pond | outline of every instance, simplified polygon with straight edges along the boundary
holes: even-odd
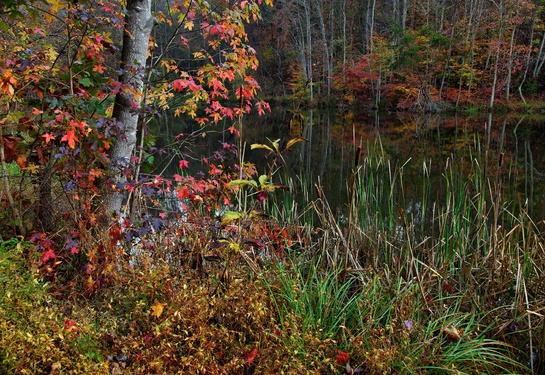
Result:
[[[503,188],[510,199],[524,205],[534,220],[539,221],[545,219],[545,121],[531,116],[509,115],[453,116],[406,113],[371,113],[358,115],[349,111],[310,110],[296,115],[285,109],[277,108],[263,116],[249,116],[244,119],[242,140],[245,145],[245,160],[255,163],[261,174],[265,171],[269,160],[264,149],[251,150],[250,145],[255,143],[266,144],[278,139],[283,146],[290,139],[301,137],[306,139],[282,154],[285,162],[277,175],[285,180],[287,175],[299,182],[298,199],[302,199],[302,191],[316,183],[323,187],[326,197],[333,210],[341,215],[347,208],[351,180],[355,167],[355,156],[359,147],[364,158],[379,148],[383,156],[387,157],[392,168],[403,168],[403,205],[406,210],[422,204],[423,169],[431,186],[431,196],[443,194],[445,165],[456,163],[462,165],[460,173],[471,174],[471,169],[464,170],[464,160],[475,160],[488,170],[500,173],[502,183],[508,185]],[[186,158],[190,155],[212,158],[225,142],[237,143],[236,138],[227,130],[232,124],[231,120],[206,131],[206,137],[198,136],[177,149],[180,153],[177,158]],[[164,147],[179,133],[189,134],[199,128],[194,125],[188,125],[177,119],[171,118],[155,130],[162,134],[157,139],[158,147]],[[178,172],[176,158],[164,159],[157,161],[157,170],[167,176]],[[191,162],[191,174],[199,170],[199,162]]]

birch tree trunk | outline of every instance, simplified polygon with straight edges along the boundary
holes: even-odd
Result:
[[[545,48],[545,33],[543,33],[543,34],[538,54],[536,58],[536,63],[534,69],[532,78],[533,76],[534,80],[536,78],[540,75],[543,64],[545,61],[544,46]]]
[[[304,2],[305,19],[306,27],[306,43],[308,49],[306,59],[307,57],[307,69],[308,67],[307,76],[309,91],[310,101],[313,102],[314,98],[313,66],[314,65],[313,58],[312,37],[311,22],[311,2],[306,0]]]
[[[494,49],[496,50],[495,62],[493,69],[493,78],[489,106],[490,111],[493,107],[495,99],[495,93],[497,84],[498,74],[499,61],[500,57],[500,44],[502,39],[504,28],[503,30],[504,24],[504,14],[503,10],[504,2],[505,1],[501,0],[497,6],[499,14],[499,29],[498,33],[497,44]]]
[[[532,48],[528,48],[523,76],[518,86],[519,95],[524,104],[526,104],[526,101],[522,91],[522,89],[527,79],[531,61],[532,52]],[[532,13],[532,23],[530,35],[529,40],[529,45],[532,46],[534,41],[534,33],[536,25],[537,13],[537,6]]]
[[[323,56],[323,63],[324,78],[326,83],[327,95],[328,99],[330,97],[331,89],[331,83],[332,71],[330,68],[332,67],[331,60],[330,46],[328,44],[328,39],[325,25],[324,14],[324,8],[321,0],[315,0],[316,16],[318,17],[320,32],[322,40]]]
[[[131,156],[136,143],[140,108],[143,88],[143,79],[145,72],[149,38],[155,22],[151,12],[152,0],[127,0],[125,23],[121,61],[120,65],[122,72],[119,79],[122,84],[129,86],[132,90],[122,90],[117,94],[113,111],[113,118],[122,125],[122,129],[110,151],[111,164],[110,168],[114,175],[113,181],[116,186],[115,191],[109,192],[105,200],[105,208],[107,212],[123,213],[121,209],[124,196],[123,192],[118,189],[127,179],[127,175],[121,172],[128,168],[131,160]]]
[[[513,22],[513,28],[511,34],[509,51],[508,58],[508,62],[506,82],[506,96],[505,98],[507,103],[509,103],[510,97],[510,92],[512,73],[514,58],[513,51],[515,42],[515,38],[517,31],[517,22]],[[519,8],[518,3],[515,3],[516,10],[515,15],[516,20],[519,16]]]

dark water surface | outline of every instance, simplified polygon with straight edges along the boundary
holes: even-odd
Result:
[[[418,189],[411,190],[411,186],[422,186],[422,167],[426,164],[432,189],[444,182],[444,169],[448,162],[478,158],[483,163],[495,163],[486,169],[508,175],[506,191],[510,191],[510,197],[526,204],[534,220],[543,220],[545,215],[545,121],[528,116],[513,115],[451,116],[413,114],[409,113],[356,115],[350,112],[315,110],[296,115],[284,109],[276,109],[264,116],[249,116],[243,119],[243,140],[246,144],[245,160],[255,163],[260,172],[265,173],[270,158],[266,159],[264,150],[249,150],[252,143],[266,144],[270,140],[280,139],[282,144],[295,137],[303,137],[306,141],[302,142],[283,154],[286,163],[277,175],[288,175],[297,180],[303,176],[308,187],[318,182],[323,186],[327,199],[334,210],[341,212],[345,209],[348,199],[348,187],[354,166],[354,162],[357,146],[361,147],[363,159],[370,153],[368,145],[378,145],[394,167],[403,167],[405,195],[416,194],[408,201],[418,202]],[[203,156],[213,158],[215,153],[222,148],[222,142],[236,143],[237,139],[226,130],[234,123],[230,121],[209,129],[205,135],[176,148],[180,154],[172,160],[162,159],[157,172],[162,172],[166,176],[178,173],[177,158],[187,159],[191,154],[196,159]],[[158,146],[163,147],[179,133],[190,133],[199,127],[185,124],[178,119],[171,119],[159,126]],[[201,167],[197,160],[190,163],[192,173],[196,173]]]

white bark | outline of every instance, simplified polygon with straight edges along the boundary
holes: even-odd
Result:
[[[503,33],[504,19],[503,20],[504,15],[503,8],[504,2],[505,1],[501,0],[498,5],[499,19],[499,24],[500,22],[497,41],[497,46],[495,46],[496,53],[494,66],[493,71],[493,80],[491,90],[491,94],[490,99],[489,108],[492,109],[494,104],[495,98],[495,93],[497,84],[498,74],[499,61],[500,57],[500,45],[502,38]]]
[[[324,20],[322,0],[314,0],[317,15],[318,19],[323,48],[323,61],[324,77],[326,82],[327,94],[328,99],[331,93],[332,69],[331,56],[330,47],[328,44],[328,39]]]
[[[149,39],[155,22],[151,12],[152,0],[127,0],[127,4],[121,61],[122,73],[120,77],[121,83],[128,85],[137,92],[136,96],[131,93],[122,91],[117,94],[113,112],[113,116],[123,127],[110,151],[111,169],[114,174],[114,183],[118,185],[126,182],[127,178],[121,171],[129,166],[132,153],[135,147],[139,120],[139,110],[141,102]],[[121,207],[124,195],[122,191],[109,192],[104,206],[108,212],[122,213]]]

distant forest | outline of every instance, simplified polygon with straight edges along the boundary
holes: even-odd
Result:
[[[529,101],[539,100],[544,83],[542,73],[545,60],[545,2],[538,0],[423,0],[276,0],[273,8],[263,7],[263,21],[250,26],[251,45],[256,48],[260,62],[259,81],[266,95],[273,97],[299,95],[318,103],[333,99],[342,104],[362,104],[371,108],[430,111],[477,106],[524,106]]]

